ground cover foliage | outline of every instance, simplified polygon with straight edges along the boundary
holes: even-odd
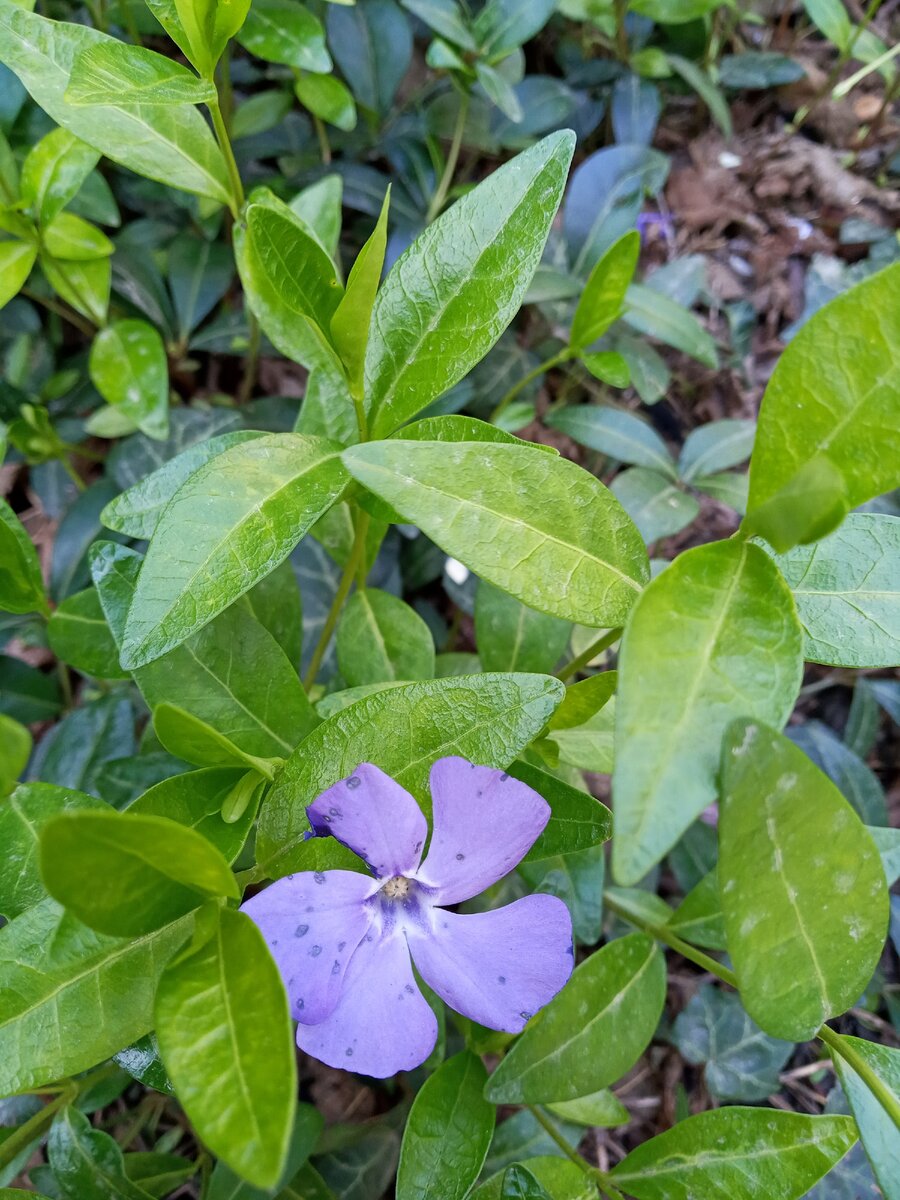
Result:
[[[718,4],[713,0],[313,0],[106,0],[0,3],[0,1098],[0,1196],[348,1200],[546,1200],[900,1196],[900,834],[896,726],[900,718],[900,283],[896,26],[888,3]],[[375,959],[418,1005],[401,1071],[382,1047],[388,1011],[363,979],[366,932],[425,886],[454,930],[496,929],[484,949],[409,941],[416,973],[385,939]],[[368,904],[347,962],[304,947],[318,910],[278,949],[295,904],[339,884]],[[331,824],[348,784],[364,821],[385,813],[383,856]],[[477,764],[463,850],[451,856],[442,823],[467,794],[459,760]],[[355,1036],[357,1073],[333,1065],[328,1021]],[[574,953],[554,965],[545,919]]]

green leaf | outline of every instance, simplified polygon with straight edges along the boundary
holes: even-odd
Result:
[[[571,624],[527,607],[513,597],[481,580],[478,588],[475,608],[476,638],[482,668],[487,671],[520,671],[551,672],[565,651],[571,635]]]
[[[262,809],[257,840],[257,857],[273,879],[298,868],[310,846],[303,839],[309,825],[304,808],[328,787],[350,774],[362,761],[373,762],[425,803],[429,770],[440,757],[457,754],[483,765],[506,768],[544,726],[562,696],[563,686],[556,680],[545,676],[481,674],[417,682],[394,687],[358,701],[322,723],[300,745],[282,769]]]
[[[834,1056],[834,1065],[856,1121],[862,1143],[884,1196],[886,1200],[897,1200],[900,1195],[900,1180],[896,1172],[898,1130],[888,1114],[850,1063],[838,1054]],[[855,1052],[874,1072],[900,1102],[900,1051],[859,1038],[842,1035],[836,1035],[842,1043]]]
[[[250,6],[250,0],[174,0],[174,9],[183,31],[187,46],[180,42],[190,60],[204,78],[212,78],[214,69],[228,42],[241,29]]]
[[[307,1162],[322,1133],[323,1119],[318,1110],[310,1103],[298,1103],[285,1166],[275,1200],[335,1200],[316,1171]],[[270,1200],[271,1190],[262,1190],[240,1180],[223,1161],[218,1161],[212,1173],[206,1200]]]
[[[730,1200],[758,1200],[776,1182],[779,1200],[799,1200],[846,1152],[858,1137],[852,1120],[843,1116],[813,1116],[774,1109],[727,1107],[692,1116],[634,1149],[611,1173],[613,1181],[639,1200],[684,1200],[693,1195],[709,1195],[712,1188]]]
[[[718,0],[629,0],[629,10],[663,24],[681,24],[696,20],[718,6]]]
[[[10,240],[0,243],[0,306],[0,310],[19,292],[27,280],[37,257],[38,250],[35,244]]]
[[[18,518],[5,500],[0,499],[0,610],[16,613],[26,613],[34,611],[47,614],[49,609],[45,593],[40,564],[34,545]]]
[[[180,487],[158,522],[140,573],[123,640],[121,665],[130,670],[144,665],[182,643],[283,561],[306,531],[342,494],[347,478],[334,445],[322,439],[294,434],[272,434],[232,447],[199,468]]]
[[[900,548],[900,518],[878,513],[851,513],[837,531],[814,545],[797,547],[774,559],[792,590],[805,633],[804,656],[811,661],[846,667],[890,667],[900,664],[900,587],[895,568]]]
[[[90,588],[66,598],[52,614],[47,626],[47,635],[50,646],[59,659],[83,673],[101,679],[127,679],[129,674],[120,668],[116,643],[105,617],[96,588]]]
[[[603,886],[605,871],[605,853],[602,845],[595,845],[583,850],[568,852],[534,862],[523,860],[518,869],[519,873],[527,882],[531,890],[556,895],[569,907],[576,941],[593,946],[600,940],[601,930]]]
[[[687,482],[692,482],[703,476],[722,471],[746,461],[752,451],[755,434],[755,421],[747,419],[734,419],[713,421],[692,430],[684,442],[678,465],[679,474]]]
[[[798,543],[814,542],[828,535],[842,522],[849,507],[843,475],[829,458],[820,454],[803,464],[784,486],[745,517],[740,532],[748,537],[757,536],[766,540],[779,552],[785,552]]]
[[[597,1189],[594,1183],[570,1160],[557,1156],[551,1157],[548,1150],[543,1150],[537,1157],[525,1156],[524,1164],[544,1188],[548,1190],[553,1200],[595,1200]],[[503,1200],[502,1190],[505,1170],[494,1175],[471,1193],[471,1200]]]
[[[553,1103],[547,1106],[553,1113],[565,1120],[593,1128],[599,1128],[626,1124],[631,1120],[629,1111],[609,1089],[601,1089],[578,1099]]]
[[[343,82],[334,75],[305,73],[295,80],[295,93],[299,101],[314,115],[344,131],[349,132],[355,128],[357,121],[356,107],[352,94]]]
[[[444,1200],[463,1200],[476,1180],[484,1163],[494,1130],[495,1110],[481,1095],[488,1075],[481,1060],[469,1051],[463,1051],[440,1066],[419,1091],[412,1105],[402,1141],[396,1188],[397,1200],[425,1200],[438,1195]]]
[[[127,1200],[146,1200],[148,1193],[130,1181],[126,1175],[122,1152],[115,1140],[107,1133],[93,1128],[88,1117],[73,1106],[67,1106],[55,1118],[50,1131],[47,1148],[49,1164],[64,1196],[72,1200]]]
[[[484,93],[491,103],[495,105],[510,122],[517,124],[523,120],[524,113],[514,88],[502,72],[481,61],[474,63],[476,77]]]
[[[389,113],[400,85],[406,75],[412,57],[413,41],[409,20],[394,0],[372,0],[362,5],[329,5],[327,11],[327,23],[330,42],[343,77],[348,81],[360,106],[386,117]]]
[[[576,350],[587,348],[600,337],[622,314],[627,289],[633,278],[640,251],[640,234],[636,231],[630,231],[614,242],[594,266],[581,294],[573,319],[570,334],[570,345]]]
[[[570,132],[554,133],[498,170],[432,223],[397,260],[377,295],[366,362],[366,399],[373,436],[385,436],[459,381],[494,345],[517,311],[539,261],[563,189],[575,139]]]
[[[632,284],[627,288],[624,321],[638,332],[651,336],[713,368],[718,366],[718,354],[715,341],[692,312],[655,289],[645,285]]]
[[[617,351],[601,351],[594,353],[580,353],[580,360],[584,366],[594,378],[613,387],[623,389],[631,383],[631,369],[627,359]]]
[[[772,1038],[765,1034],[747,1014],[737,996],[708,984],[702,986],[674,1021],[673,1042],[688,1063],[704,1066],[704,1081],[712,1096],[722,1100],[741,1101],[760,1101],[780,1090],[779,1074],[795,1050],[794,1043]]]
[[[152,325],[141,319],[127,319],[116,321],[102,329],[95,338],[91,348],[89,367],[92,382],[106,401],[115,406],[149,436],[164,440],[168,433],[169,378],[166,351],[161,337]]]
[[[580,791],[545,771],[521,761],[516,761],[509,767],[509,773],[539,793],[550,804],[551,815],[545,828],[525,857],[524,862],[537,862],[602,844],[610,838],[612,831],[612,816],[607,807],[587,793]]]
[[[11,716],[25,725],[38,721],[50,721],[58,715],[63,705],[58,680],[54,677],[26,664],[22,660],[5,655],[0,655],[0,712]]]
[[[518,1164],[514,1164],[506,1170],[503,1176],[501,1195],[501,1200],[552,1200],[549,1194],[527,1168]]]
[[[237,822],[227,823],[222,819],[221,812],[223,801],[247,773],[238,769],[215,767],[186,772],[167,778],[152,786],[129,806],[128,812],[164,817],[195,830],[215,846],[229,864],[237,858],[243,846],[255,817],[255,811],[250,807]]]
[[[842,1013],[856,1001],[869,982],[882,951],[888,922],[888,891],[879,854],[863,823],[833,784],[786,738],[756,721],[740,720],[729,727],[723,748],[719,882],[729,950],[737,973],[742,1000],[749,1014],[767,1033],[795,1041],[808,1041],[826,1018]]]
[[[431,678],[434,674],[434,645],[431,633],[424,620],[407,604],[397,597],[373,587],[356,591],[344,607],[337,632],[337,651],[339,668],[346,682],[350,687],[392,681],[408,681]]]
[[[17,780],[27,765],[32,749],[32,738],[28,728],[7,715],[0,713],[0,801],[12,790]],[[7,805],[0,805],[0,829],[4,825],[9,810]],[[0,896],[3,890],[4,866],[0,862]],[[1,902],[0,911],[4,911]]]
[[[142,175],[180,189],[228,204],[230,189],[224,159],[202,115],[190,105],[148,106],[140,105],[98,105],[85,108],[68,105],[64,98],[75,59],[86,50],[115,40],[86,26],[47,19],[26,11],[9,0],[0,0],[0,61],[14,71],[36,102],[52,119],[104,155]]]
[[[900,264],[895,264],[864,280],[821,308],[804,326],[784,351],[768,384],[760,412],[756,442],[751,462],[749,520],[751,526],[757,511],[787,489],[805,466],[824,458],[843,481],[848,509],[897,486],[900,455],[900,424],[896,419],[896,393],[900,376]],[[825,535],[837,522],[837,516],[830,525],[804,536],[794,535],[794,541],[808,541]],[[777,544],[759,525],[753,528],[783,552],[791,545]]]
[[[86,261],[110,256],[114,250],[113,244],[99,229],[74,214],[65,212],[58,215],[44,231],[42,239],[42,245],[47,254],[57,259],[65,260]]]
[[[603,671],[586,679],[567,687],[565,699],[551,719],[548,729],[555,730],[575,728],[583,724],[598,713],[607,703],[614,694],[618,677],[616,671]]]
[[[667,922],[668,928],[679,936],[696,945],[718,950],[727,950],[727,944],[722,916],[717,873],[714,867],[695,884]],[[738,1099],[748,1097],[734,1097]]]
[[[231,137],[236,140],[253,137],[266,132],[280,124],[292,108],[291,95],[279,87],[255,93],[244,100],[236,111],[232,120]]]
[[[331,319],[331,336],[345,366],[352,393],[361,398],[363,393],[365,356],[373,307],[383,268],[387,239],[387,227],[390,193],[388,188],[375,229],[360,251],[348,277],[345,292]]]
[[[768,557],[757,547],[731,541],[710,544],[685,552],[649,585],[635,608],[620,649],[613,788],[616,818],[612,865],[618,883],[636,884],[715,798],[722,735],[731,721],[744,714],[781,726],[791,712],[802,675],[802,633],[788,588]]]
[[[88,47],[75,58],[64,99],[67,104],[77,106],[106,105],[160,105],[209,103],[217,97],[213,82],[200,79],[193,73],[170,58],[140,46],[105,39]]]
[[[546,424],[561,431],[582,445],[625,463],[641,465],[674,479],[676,473],[673,459],[663,440],[649,423],[627,411],[599,405],[579,405],[559,409],[548,415]]]
[[[319,19],[305,7],[290,0],[253,0],[245,21],[237,36],[239,43],[252,54],[265,61],[282,64],[296,69],[323,73],[331,70],[332,62],[325,43],[325,32]]]
[[[5,983],[0,995],[0,1090],[6,1095],[45,1084],[88,1069],[147,1033],[153,1025],[151,1008],[156,979],[176,947],[189,935],[192,918],[183,918],[166,928],[134,940],[105,937],[85,927],[52,900],[47,898],[9,923],[0,936],[0,975]]]
[[[679,532],[693,521],[699,512],[699,505],[695,498],[682,490],[666,476],[644,467],[635,467],[618,474],[611,485],[611,490],[635,524],[645,540],[650,543]]]
[[[280,1178],[288,1149],[296,1105],[296,1057],[286,995],[279,972],[256,925],[242,913],[220,908],[216,925],[208,940],[178,957],[161,975],[155,1007],[157,1033],[163,1059],[187,1115],[202,1141],[241,1177],[262,1188],[273,1188]]]
[[[241,897],[233,876],[223,857],[200,833],[167,818],[142,814],[84,811],[55,816],[41,832],[40,871],[50,894],[92,929],[115,936],[139,936],[160,928],[199,907],[206,897]]]
[[[130,1181],[137,1184],[147,1193],[162,1200],[176,1190],[196,1173],[197,1165],[189,1159],[180,1155],[155,1152],[138,1151],[129,1153],[124,1158],[125,1173]]]
[[[327,253],[333,258],[337,249],[342,223],[342,211],[341,207],[343,183],[341,175],[333,174],[323,177],[300,191],[290,202],[289,207],[316,236]],[[294,8],[292,0],[285,0]]]
[[[254,193],[245,213],[245,225],[236,227],[235,251],[240,276],[251,307],[268,337],[283,354],[309,368],[322,367],[333,371],[338,360],[330,338],[330,323],[343,295],[334,264],[322,246],[294,212],[269,194]]]
[[[155,735],[169,753],[188,762],[201,766],[228,766],[254,769],[269,778],[274,776],[274,765],[271,761],[251,755],[201,719],[174,704],[163,702],[156,706],[153,713],[153,727]]]
[[[10,921],[45,898],[47,894],[38,867],[38,848],[41,831],[48,821],[62,812],[85,809],[106,809],[104,802],[81,792],[45,783],[26,783],[20,785],[0,806],[0,842],[4,847],[4,855],[0,863],[0,910]]]
[[[473,26],[473,32],[479,44],[481,54],[494,60],[507,56],[518,47],[531,40],[546,24],[556,7],[554,0],[490,0],[479,12]]]
[[[98,163],[98,152],[67,130],[62,128],[53,130],[38,141],[29,151],[23,164],[20,184],[21,196],[35,222],[42,227],[47,227],[76,195],[87,177]]]
[[[163,510],[185,480],[208,461],[233,446],[266,436],[258,431],[236,430],[195,443],[141,478],[108,503],[101,513],[101,520],[107,527],[136,539],[150,540]]]
[[[465,443],[454,445],[393,440],[354,447],[343,455],[346,467],[359,481],[417,525],[447,553],[459,559],[481,577],[539,611],[595,627],[613,626],[623,621],[648,576],[646,553],[636,529],[604,486],[586,471],[567,460],[519,445]]]
[[[536,1103],[577,1099],[617,1081],[636,1062],[651,1040],[663,1010],[666,985],[665,961],[655,943],[644,934],[632,934],[609,943],[577,967],[561,992],[529,1024],[488,1081],[484,1094],[494,1103]]]
[[[48,253],[42,252],[39,257],[40,266],[49,284],[60,297],[97,326],[105,324],[108,309],[111,283],[111,264],[107,257],[81,261],[55,258]],[[0,0],[1,7],[5,0]]]
[[[403,6],[419,18],[436,33],[466,50],[477,51],[478,47],[456,0],[402,0]]]
[[[706,106],[710,115],[719,127],[726,139],[731,139],[733,132],[733,124],[728,103],[723,93],[713,80],[708,72],[695,62],[679,55],[670,53],[665,55],[665,61],[697,94]]]

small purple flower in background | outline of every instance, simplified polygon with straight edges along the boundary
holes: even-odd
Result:
[[[528,896],[497,910],[468,915],[454,914],[445,907],[474,897],[513,869],[533,844],[549,820],[550,808],[536,792],[507,774],[453,756],[436,761],[430,773],[434,832],[425,861],[420,861],[427,834],[427,821],[412,796],[374,765],[362,763],[354,774],[325,791],[306,811],[318,834],[330,834],[364,859],[375,878],[351,871],[303,872],[282,878],[241,906],[261,930],[285,979],[300,1048],[328,1065],[382,1078],[420,1065],[430,1054],[437,1037],[437,1020],[416,983],[412,967],[449,1006],[484,1026],[515,1033],[564,986],[573,969],[572,925],[568,909],[559,898],[543,894]]]

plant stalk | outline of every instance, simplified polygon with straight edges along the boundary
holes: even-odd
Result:
[[[460,104],[449,150],[444,169],[437,188],[430,203],[425,221],[430,224],[442,210],[452,183],[458,160],[464,134],[470,99],[468,92],[464,92],[461,97]]]
[[[354,543],[341,577],[338,588],[330,608],[304,680],[304,686],[308,692],[315,682],[322,661],[330,643],[342,609],[361,564],[364,560],[366,545],[366,534],[370,520],[369,515],[362,510],[357,511]]]
[[[496,406],[490,416],[491,423],[495,423],[499,417],[522,390],[534,379],[570,358],[572,354],[571,348],[567,345],[562,351],[539,364],[530,371],[508,390]]]
[[[623,631],[621,627],[617,627],[606,632],[589,645],[583,652],[575,657],[556,672],[557,678],[564,681],[570,678],[587,665],[603,651],[620,639]]]
[[[231,196],[229,207],[234,219],[238,219],[240,212],[245,200],[244,191],[242,182],[225,122],[223,117],[219,98],[217,93],[217,97],[208,101],[208,106],[211,116],[216,139],[225,161],[231,187]]]

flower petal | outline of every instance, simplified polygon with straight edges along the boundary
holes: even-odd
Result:
[[[374,765],[363,762],[352,775],[323,792],[306,810],[310,820],[318,834],[330,834],[364,859],[377,878],[383,878],[412,873],[418,865],[427,833],[425,818],[413,797],[391,778]]]
[[[429,776],[433,805],[433,834],[426,859],[417,873],[417,878],[434,889],[433,903],[451,905],[479,894],[514,868],[533,844],[549,820],[550,808],[539,794],[515,778],[497,769],[474,765],[459,757],[446,757],[435,763]]]
[[[318,1022],[328,1016],[338,1002],[344,978],[355,949],[367,932],[374,916],[373,906],[365,901],[378,889],[371,877],[356,872],[335,870],[322,873],[302,872],[282,878],[243,904],[241,908],[259,927],[283,976],[294,1019]]]
[[[327,1065],[379,1078],[385,1078],[420,1065],[433,1049],[437,1035],[437,1022],[434,1014],[415,982],[406,940],[400,931],[384,938],[372,931],[360,944],[350,963],[339,1002],[331,1014],[319,1024],[298,1024],[297,1042],[301,1049]]]
[[[455,1010],[489,1028],[515,1033],[521,1032],[528,1020],[564,986],[573,969],[572,925],[567,907],[559,898],[543,894],[528,896],[502,908],[484,913],[461,915],[437,909],[432,911],[432,931],[419,933],[409,928],[409,944],[415,965],[425,982]]]

